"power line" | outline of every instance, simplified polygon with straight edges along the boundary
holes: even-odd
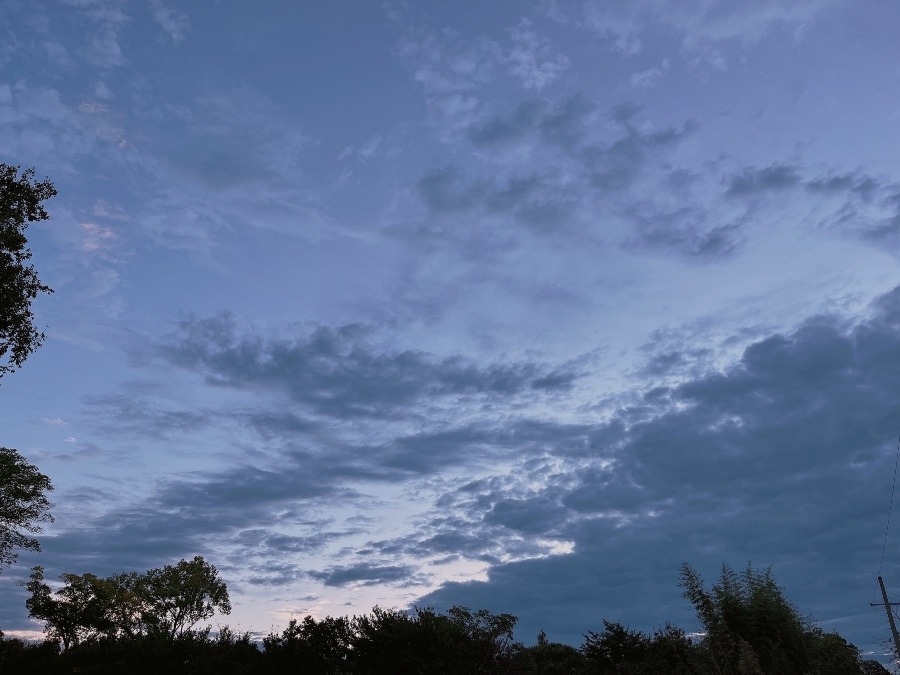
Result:
[[[898,438],[897,453],[895,457],[895,461],[892,484],[889,508],[883,545],[879,567],[878,576],[881,577],[883,565],[891,519],[894,496],[898,465],[898,461],[900,461],[900,438]]]
[[[895,489],[898,466],[898,462],[900,462],[900,438],[898,438],[898,443],[893,475],[890,501],[882,550],[879,564],[878,575],[879,582],[881,583],[883,564],[891,520]],[[877,591],[873,590],[872,600],[874,601],[876,596]],[[870,606],[876,606],[881,603],[870,602]],[[887,605],[884,606],[888,609]]]

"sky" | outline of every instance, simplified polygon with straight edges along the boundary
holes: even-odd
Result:
[[[41,538],[43,549],[0,573],[0,625],[8,635],[39,635],[17,583],[38,563],[48,574],[141,571],[201,554],[218,568],[235,605],[227,624],[259,634],[283,628],[291,617],[361,614],[374,607],[464,606],[518,615],[517,637],[529,645],[543,628],[549,639],[577,644],[605,618],[647,631],[672,621],[691,631],[699,627],[678,586],[678,567],[688,561],[711,583],[723,566],[771,568],[789,598],[827,630],[837,630],[868,653],[882,653],[889,634],[882,609],[873,608],[879,572],[900,600],[900,525],[884,539],[900,423],[900,57],[897,2],[653,0],[266,3],[97,0],[5,0],[0,9],[0,162],[31,167],[54,182],[60,195],[45,204],[51,219],[28,228],[34,266],[55,292],[37,299],[34,312],[48,339],[18,371],[0,380],[0,445],[15,448],[53,480],[54,523]]]

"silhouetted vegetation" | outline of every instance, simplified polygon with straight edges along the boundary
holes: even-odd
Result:
[[[53,521],[49,513],[50,503],[46,496],[46,492],[51,491],[53,487],[49,478],[28,462],[14,449],[0,447],[0,569],[16,562],[19,549],[35,551],[40,551],[40,543],[33,535],[41,532],[41,523]]]
[[[42,342],[45,335],[34,326],[32,303],[39,293],[52,293],[51,289],[41,282],[33,266],[28,263],[32,255],[28,247],[25,232],[30,223],[46,220],[48,216],[41,203],[57,194],[55,187],[48,179],[36,182],[34,169],[25,169],[20,173],[18,167],[0,163],[0,377],[20,367],[26,359]]]
[[[51,289],[41,282],[29,261],[32,255],[24,232],[31,223],[49,218],[41,203],[57,194],[55,187],[48,179],[36,182],[34,169],[20,169],[0,162],[0,377],[19,368],[30,354],[41,344],[45,336],[35,328],[32,303],[39,293],[52,293]],[[52,521],[48,510],[50,506],[45,493],[53,489],[50,479],[29,463],[14,449],[0,448],[0,568],[15,563],[18,549],[40,551],[39,541],[31,535],[41,532],[40,523]]]
[[[130,573],[101,578],[91,574],[64,574],[62,587],[54,593],[44,581],[42,569],[35,568],[27,585],[32,594],[27,603],[32,616],[45,621],[46,641],[31,644],[15,639],[0,639],[0,673],[71,674],[165,673],[171,675],[312,673],[317,674],[433,674],[702,675],[797,674],[840,675],[888,673],[877,661],[863,661],[857,648],[835,633],[825,633],[790,603],[768,569],[737,572],[724,565],[718,582],[708,589],[697,572],[686,563],[681,569],[681,587],[695,610],[702,632],[692,635],[669,623],[649,634],[603,619],[601,631],[587,630],[580,648],[548,641],[542,630],[534,646],[526,647],[512,638],[517,617],[457,606],[442,614],[428,608],[408,612],[375,608],[371,613],[352,617],[292,620],[282,632],[268,634],[258,646],[247,633],[235,633],[226,626],[214,634],[209,626],[195,630],[194,625],[230,608],[227,590],[213,567],[199,557],[140,574]]]
[[[230,613],[231,607],[226,585],[218,578],[217,569],[198,556],[190,561],[182,560],[177,564],[149,570],[146,574],[128,573],[101,578],[89,573],[80,575],[68,573],[62,575],[63,586],[54,593],[44,581],[43,568],[35,566],[26,587],[32,594],[25,603],[31,617],[45,622],[45,631],[50,638],[61,642],[65,650],[87,641],[126,639],[142,636],[175,638],[186,633],[198,622],[212,617],[216,609],[224,614]]]

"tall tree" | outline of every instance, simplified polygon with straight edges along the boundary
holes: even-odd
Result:
[[[49,217],[41,203],[57,194],[55,187],[48,179],[36,182],[34,169],[26,169],[20,172],[18,167],[0,163],[0,376],[19,368],[25,360],[43,341],[45,335],[35,328],[31,304],[39,293],[49,293],[53,290],[41,282],[33,266],[28,263],[33,255],[27,245],[25,231],[30,223],[45,220]]]
[[[91,623],[86,617],[94,612],[92,598],[84,592],[84,587],[78,593],[69,584],[56,594],[66,597],[58,600],[45,580],[43,567],[35,566],[32,570],[28,583],[24,585],[32,595],[25,602],[29,617],[45,621],[45,632],[51,639],[61,641],[66,650],[90,635]]]
[[[129,638],[147,634],[169,638],[187,635],[198,621],[211,617],[216,609],[228,615],[231,609],[226,585],[218,578],[216,568],[197,555],[193,560],[150,570],[145,574],[130,572],[102,578],[90,573],[79,574],[65,573],[61,575],[62,586],[54,592],[44,580],[43,567],[33,567],[29,582],[24,585],[32,594],[26,602],[30,617],[45,621],[45,631],[51,639],[61,640],[66,649],[90,640]]]
[[[45,493],[53,489],[50,479],[27,461],[14,449],[0,448],[0,568],[10,565],[16,561],[19,549],[40,551],[39,541],[31,535],[42,532],[40,523],[52,522],[53,518],[49,513],[50,504]]]
[[[862,672],[863,665],[858,649],[835,633],[824,633],[810,618],[802,616],[794,605],[785,598],[783,589],[774,579],[770,568],[762,571],[754,570],[750,565],[740,574],[724,564],[719,582],[707,590],[698,572],[685,562],[681,569],[681,584],[684,596],[693,605],[705,633],[701,646],[714,670],[721,673],[817,673],[823,675],[842,675]]]
[[[231,606],[226,584],[219,579],[217,569],[197,555],[190,561],[182,560],[175,565],[166,565],[162,568],[148,570],[141,580],[138,591],[144,602],[145,623],[153,632],[166,633],[173,637],[189,629],[198,622],[212,617],[216,609],[224,614],[230,614]]]

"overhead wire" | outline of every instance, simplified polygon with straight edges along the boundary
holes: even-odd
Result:
[[[898,465],[898,461],[900,461],[900,438],[898,438],[897,452],[895,459],[889,507],[887,520],[883,544],[879,566],[878,576],[881,576],[888,537],[890,527],[896,481]]]
[[[900,438],[898,438],[897,451],[895,458],[890,500],[882,550],[878,570],[878,577],[882,576],[883,565],[890,526],[893,506],[898,466],[898,462],[900,462]],[[876,593],[873,590],[873,601]]]

